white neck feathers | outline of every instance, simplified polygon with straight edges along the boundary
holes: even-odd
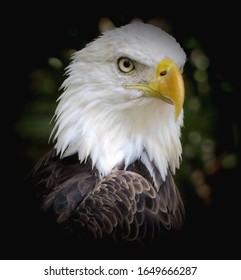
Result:
[[[69,87],[62,95],[56,111],[56,123],[53,131],[57,152],[63,157],[76,153],[78,153],[80,162],[84,162],[89,157],[102,176],[107,175],[121,163],[124,163],[126,167],[134,161],[138,159],[145,161],[144,154],[148,154],[148,160],[158,168],[164,180],[169,167],[173,173],[179,166],[182,150],[180,139],[180,129],[183,124],[183,111],[176,123],[174,119],[174,107],[158,99],[143,97],[132,100],[123,100],[119,102],[97,99],[95,100],[81,97],[75,92],[81,88]],[[86,92],[86,96],[91,96],[91,93]]]

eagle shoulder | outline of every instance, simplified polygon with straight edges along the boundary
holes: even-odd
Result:
[[[185,213],[183,203],[179,192],[174,182],[171,172],[169,171],[164,181],[159,173],[154,167],[152,176],[140,160],[135,161],[125,169],[113,171],[105,177],[101,178],[89,159],[84,163],[80,163],[76,154],[62,159],[57,155],[55,150],[53,149],[37,164],[32,173],[32,183],[34,186],[34,191],[44,213],[53,217],[55,222],[63,226],[66,231],[83,240],[88,239],[99,240],[109,238],[118,241],[137,241],[143,243],[148,243],[169,231],[175,231],[180,230],[184,220]]]

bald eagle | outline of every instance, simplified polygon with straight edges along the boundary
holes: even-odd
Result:
[[[41,211],[50,215],[55,223],[68,232],[76,236],[81,240],[98,240],[109,238],[118,241],[148,243],[163,234],[181,229],[185,218],[185,207],[179,190],[175,184],[173,177],[181,161],[182,148],[180,139],[183,122],[184,85],[182,74],[186,59],[185,53],[175,38],[157,26],[140,22],[133,22],[126,25],[104,32],[82,49],[74,53],[71,62],[66,70],[66,78],[61,87],[61,92],[53,119],[54,127],[50,137],[54,146],[34,167],[31,175],[35,193],[40,203]]]

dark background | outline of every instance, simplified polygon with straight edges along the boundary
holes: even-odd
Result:
[[[239,20],[234,7],[218,7],[212,12],[209,7],[193,2],[193,7],[178,9],[169,8],[152,9],[156,13],[141,12],[130,12],[102,13],[93,14],[93,10],[82,7],[76,8],[68,3],[54,7],[37,2],[31,6],[25,7],[4,8],[1,13],[6,13],[6,19],[2,24],[2,62],[2,118],[1,122],[2,158],[1,209],[1,259],[46,259],[53,258],[80,259],[91,258],[89,254],[72,249],[65,255],[52,252],[58,247],[65,248],[64,244],[54,244],[52,233],[48,239],[38,227],[38,217],[34,213],[30,196],[24,180],[25,176],[44,152],[48,150],[48,132],[40,137],[27,129],[29,120],[41,118],[43,108],[37,109],[36,104],[43,102],[42,98],[33,85],[33,74],[39,68],[46,74],[50,70],[51,78],[59,87],[63,71],[63,68],[57,70],[50,67],[48,63],[48,57],[56,57],[64,61],[63,50],[80,48],[99,34],[98,25],[100,18],[107,17],[117,26],[127,24],[134,18],[140,18],[145,21],[155,18],[168,22],[171,32],[184,47],[189,57],[193,49],[185,43],[192,37],[198,42],[197,46],[201,48],[211,62],[208,70],[210,90],[206,96],[196,95],[203,107],[196,117],[187,112],[185,128],[188,132],[188,123],[194,129],[196,125],[201,136],[205,135],[215,143],[214,162],[211,169],[207,169],[202,158],[202,153],[198,150],[195,157],[189,157],[184,154],[183,162],[176,176],[186,203],[187,219],[183,233],[170,246],[171,253],[166,255],[161,252],[162,244],[155,254],[155,259],[240,259],[240,156],[240,49],[238,44],[239,28]],[[194,66],[190,63],[187,67],[187,80],[196,87],[192,72]],[[58,95],[55,84],[54,94],[49,97],[44,96],[44,101],[57,99]],[[154,257],[139,255],[135,258],[149,259]],[[201,177],[204,186],[199,188],[198,181]],[[189,137],[184,132],[184,146]],[[49,111],[44,120],[49,123]],[[51,117],[54,107],[50,107]],[[187,99],[193,96],[190,92]],[[203,119],[205,125],[200,125]],[[195,122],[190,121],[194,116]],[[206,117],[206,107],[208,112]]]

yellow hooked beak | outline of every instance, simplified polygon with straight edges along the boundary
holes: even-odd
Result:
[[[184,83],[182,75],[178,67],[172,60],[165,58],[158,65],[153,79],[147,84],[126,84],[125,87],[132,89],[138,89],[148,93],[149,96],[159,98],[166,102],[175,106],[175,119],[177,120],[180,114],[183,107],[184,99]]]

